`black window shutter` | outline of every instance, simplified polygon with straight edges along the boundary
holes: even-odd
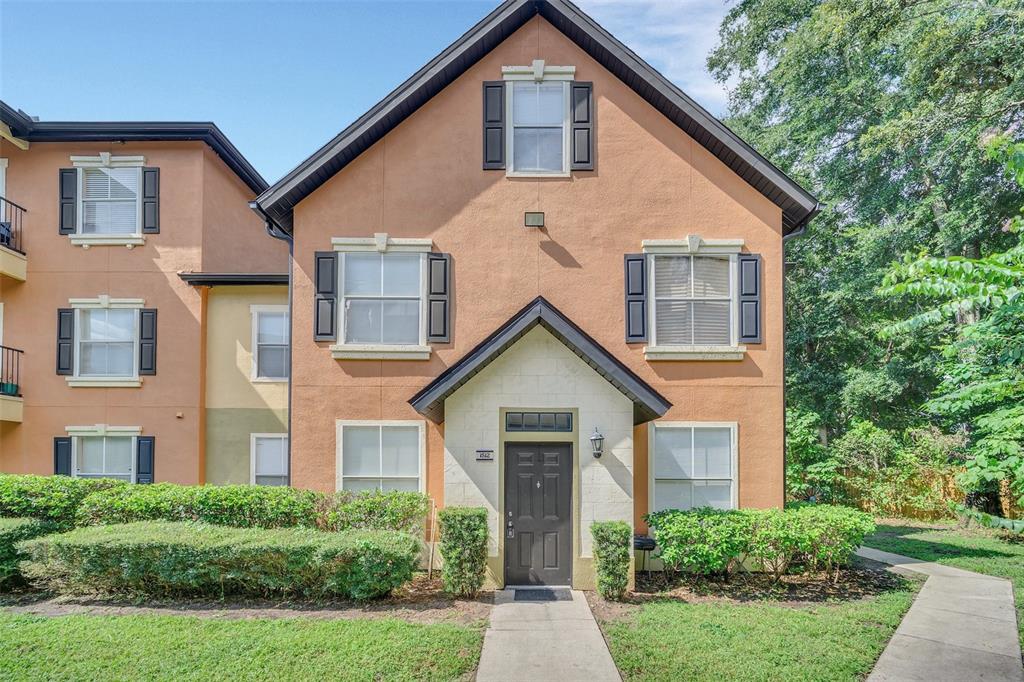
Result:
[[[74,371],[74,309],[58,309],[57,316],[56,375],[72,375]]]
[[[332,251],[315,253],[314,283],[315,289],[314,314],[314,341],[331,341],[336,340],[338,296],[338,254]]]
[[[72,234],[76,232],[77,224],[76,216],[77,210],[78,168],[59,169],[59,234]]]
[[[749,343],[758,344],[763,342],[762,325],[762,289],[761,256],[757,254],[742,254],[738,257],[739,273],[739,327],[738,342],[743,343]]]
[[[149,436],[138,436],[137,443],[136,483],[143,484],[150,484],[154,482],[155,437]]]
[[[594,128],[595,111],[593,100],[593,84],[589,82],[572,82],[571,87],[571,141],[572,145],[571,170],[594,170],[594,151],[595,147]]]
[[[159,204],[159,168],[142,168],[142,233],[159,233],[160,229],[159,218],[160,209]]]
[[[505,81],[484,81],[483,86],[483,170],[495,170],[506,169],[505,155]]]
[[[450,342],[451,310],[451,268],[452,260],[450,254],[429,253],[427,257],[428,267],[428,312],[427,341],[445,343]]]
[[[627,343],[646,342],[648,338],[647,327],[647,294],[646,259],[644,254],[626,254],[625,259],[625,317],[626,329],[625,338]]]
[[[54,475],[72,476],[72,441],[70,437],[54,437]]]
[[[157,309],[141,309],[140,313],[139,330],[139,375],[156,375],[157,338]]]

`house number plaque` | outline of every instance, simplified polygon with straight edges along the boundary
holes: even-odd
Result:
[[[493,450],[476,450],[476,461],[493,461],[494,457],[494,453]]]

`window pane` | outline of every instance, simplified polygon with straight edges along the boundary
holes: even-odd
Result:
[[[343,479],[343,489],[348,491],[357,492],[380,489],[380,479],[351,479],[347,477]]]
[[[130,473],[132,468],[132,439],[129,437],[107,437],[106,442],[105,473],[112,474],[123,474]]]
[[[257,314],[258,323],[257,326],[257,343],[261,344],[265,343],[270,344],[287,344],[288,340],[288,317],[286,312],[261,312]]]
[[[691,478],[694,474],[692,470],[691,428],[655,428],[655,478]]]
[[[110,179],[109,190],[109,196],[113,199],[136,199],[139,185],[140,171],[138,168],[111,168],[109,169],[96,169],[107,173]]]
[[[106,169],[98,168],[87,168],[83,170],[83,199],[110,198],[110,179]]]
[[[731,484],[728,482],[709,482],[695,481],[693,484],[693,507],[709,506],[718,509],[727,509],[731,508]]]
[[[257,357],[257,376],[261,378],[288,378],[288,350],[287,346],[265,346],[259,346]]]
[[[693,476],[699,478],[731,478],[731,430],[727,428],[696,428],[694,432],[694,469]]]
[[[344,263],[344,294],[349,295],[381,295],[381,256],[376,253],[346,253]]]
[[[110,343],[82,342],[81,347],[81,357],[79,363],[79,374],[89,376],[104,376],[129,377],[134,375],[134,343]]]
[[[536,83],[522,82],[514,82],[513,87],[513,125],[548,125],[561,126],[564,121],[565,95],[563,82]]]
[[[412,479],[383,479],[381,482],[383,491],[417,492],[419,489],[419,484],[418,480]]]
[[[727,345],[731,343],[730,320],[730,302],[701,302],[693,302],[694,312],[694,343],[698,345]],[[662,338],[658,337],[659,344]]]
[[[563,157],[562,128],[513,128],[513,166],[515,171],[524,171],[559,172],[563,170]]]
[[[88,201],[83,202],[82,233],[110,234],[133,234],[137,232],[137,204],[135,200],[125,201],[104,201],[100,202]]]
[[[382,307],[383,319],[382,342],[386,344],[419,344],[419,322],[420,304],[419,300],[384,300]]]
[[[383,293],[387,296],[411,296],[418,297],[420,293],[420,269],[421,255],[414,253],[385,254],[383,261]]]
[[[345,341],[351,343],[380,343],[382,338],[381,316],[382,312],[382,300],[347,300],[346,305],[345,328]]]
[[[342,467],[344,476],[380,476],[380,427],[345,426],[342,430],[342,453],[343,458]]]
[[[286,439],[281,437],[256,437],[255,442],[255,453],[256,459],[255,466],[256,476],[287,476],[287,468]]]
[[[287,486],[288,484],[287,476],[261,476],[257,475],[255,479],[256,485],[273,486]]]
[[[83,437],[78,439],[77,448],[77,471],[81,474],[103,474],[103,438],[99,437]]]
[[[80,336],[84,340],[107,341],[130,341],[134,340],[135,316],[135,311],[128,309],[95,309],[95,310],[81,310],[82,331]]]
[[[687,256],[655,256],[655,298],[678,298],[691,296],[690,272],[691,266],[691,259]]]
[[[387,476],[419,476],[419,429],[415,427],[383,427],[382,436],[382,475]]]
[[[655,480],[655,500],[654,507],[655,511],[661,511],[667,509],[680,509],[684,510],[692,508],[692,484],[688,481],[667,481]]]
[[[655,337],[658,345],[689,345],[693,343],[691,320],[691,303],[686,301],[664,300],[656,300],[655,305]]]
[[[727,259],[704,257],[696,257],[694,261],[694,295],[698,297],[728,297],[730,293],[730,265]]]

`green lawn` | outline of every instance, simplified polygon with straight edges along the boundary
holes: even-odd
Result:
[[[646,604],[634,616],[602,624],[616,665],[627,680],[784,680],[853,680],[867,675],[911,603],[917,587],[909,583],[877,596],[860,600],[793,608],[762,602],[748,604],[663,601]]]
[[[448,680],[465,678],[477,667],[483,634],[477,629],[445,624],[420,625],[394,620],[213,620],[182,616],[71,616],[49,617],[0,614],[0,680],[192,680],[196,679],[305,680],[337,679],[350,680]]]
[[[1006,578],[1013,581],[1022,646],[1024,646],[1024,537],[1015,542],[1009,542],[994,531],[982,528],[960,529],[951,524],[931,523],[924,524],[908,521],[897,524],[879,524],[876,533],[865,540],[867,546],[919,559],[931,561],[980,573]]]

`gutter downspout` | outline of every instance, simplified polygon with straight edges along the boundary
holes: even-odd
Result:
[[[288,440],[287,456],[288,462],[288,485],[291,486],[292,474],[292,459],[291,455],[292,441],[291,435],[292,431],[292,375],[291,362],[294,339],[292,332],[294,249],[294,242],[293,235],[282,229],[259,205],[256,201],[250,201],[248,206],[264,220],[266,231],[270,237],[284,241],[288,244],[289,253],[288,276],[288,310],[289,332],[289,359],[287,420]]]

